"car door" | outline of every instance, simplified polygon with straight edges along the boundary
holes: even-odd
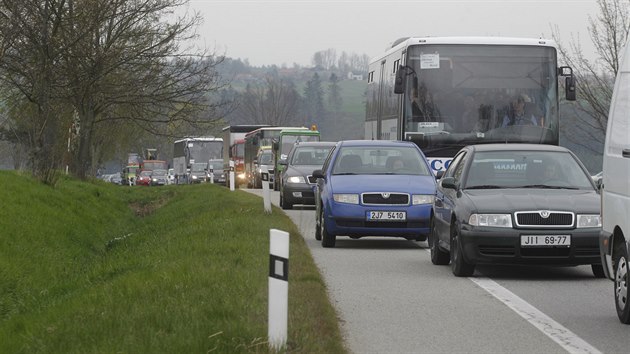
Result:
[[[443,188],[442,185],[443,178],[452,177],[461,182],[461,176],[465,165],[467,161],[468,152],[465,150],[457,154],[438,183],[434,207],[435,218],[436,220],[435,225],[437,233],[439,237],[440,245],[444,246],[448,245],[450,238],[450,230],[451,218],[457,197],[458,190]]]
[[[316,182],[315,192],[316,218],[316,225],[319,229],[320,214],[322,209],[322,201],[325,199],[323,195],[326,189],[326,183],[330,181],[330,176],[329,171],[332,167],[331,160],[332,162],[334,156],[337,149],[337,145],[335,145],[330,151],[328,155],[323,164],[322,169],[323,174],[327,178],[318,178]]]

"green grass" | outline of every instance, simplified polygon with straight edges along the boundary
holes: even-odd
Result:
[[[333,306],[328,301],[324,283],[301,236],[286,215],[275,207],[271,215],[264,214],[261,199],[243,191],[232,191],[217,185],[175,186],[155,188],[113,186],[99,182],[81,182],[62,177],[56,188],[45,186],[17,173],[0,171],[0,342],[0,353],[76,353],[107,352],[138,353],[267,352],[267,303],[269,228],[276,228],[290,232],[289,327],[287,352],[345,353]]]

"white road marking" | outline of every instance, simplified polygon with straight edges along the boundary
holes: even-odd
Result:
[[[554,320],[518,296],[489,278],[481,277],[469,277],[470,280],[492,295],[557,343],[570,353],[581,353],[602,354],[600,351]],[[430,253],[430,248],[424,249]]]
[[[601,353],[601,352],[569,330],[525,301],[521,298],[492,280],[484,277],[476,278],[470,277],[469,279],[492,295],[557,343],[570,353]]]

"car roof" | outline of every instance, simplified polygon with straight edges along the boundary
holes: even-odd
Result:
[[[486,144],[470,145],[467,147],[476,152],[497,151],[524,151],[522,150],[531,151],[546,151],[565,152],[569,152],[570,150],[564,147],[552,145],[544,144],[530,144],[508,143],[502,144]]]
[[[415,146],[415,144],[411,142],[407,141],[402,141],[380,140],[345,140],[339,142],[341,146],[372,146],[399,146],[404,145],[411,146]]]
[[[295,146],[331,146],[329,147],[336,146],[334,145],[338,142],[319,141],[320,142],[299,142],[295,143]]]

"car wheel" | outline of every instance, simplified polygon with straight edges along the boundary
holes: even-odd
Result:
[[[474,273],[475,265],[469,263],[464,260],[459,231],[455,222],[451,226],[451,242],[450,246],[451,250],[450,255],[450,259],[453,275],[460,277],[466,277],[470,276]]]
[[[615,303],[618,316],[620,321],[625,324],[630,324],[630,308],[628,288],[628,252],[624,243],[618,250],[615,255],[614,289]]]
[[[322,218],[320,223],[322,242],[322,246],[326,248],[333,248],[335,247],[336,239],[336,235],[332,234],[329,233],[326,228],[325,223],[324,216],[324,212],[322,209]]]
[[[436,230],[435,223],[434,219],[432,217],[431,222],[430,249],[431,255],[431,260],[434,265],[448,265],[450,261],[450,257],[449,253],[444,251],[439,248],[439,237]]]
[[[595,277],[598,278],[605,278],[605,273],[602,264],[591,264],[592,271]]]
[[[321,241],[322,239],[321,227],[322,221],[322,214],[320,211],[317,215],[315,232],[315,236],[316,240]]]

